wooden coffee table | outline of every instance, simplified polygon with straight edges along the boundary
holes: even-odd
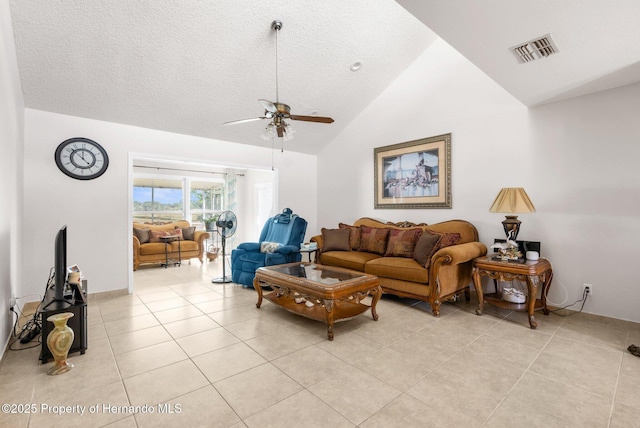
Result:
[[[333,328],[334,322],[353,318],[370,308],[373,319],[377,321],[376,305],[383,293],[376,276],[341,268],[331,267],[310,263],[292,263],[287,264],[258,268],[253,284],[258,294],[257,309],[261,306],[263,297],[268,300],[292,312],[309,318],[327,323],[327,336],[329,340],[334,340]],[[303,303],[296,303],[296,299],[302,298],[314,304],[310,308]],[[362,302],[367,296],[372,296],[371,306]],[[263,294],[262,287],[270,287],[274,290],[267,294]]]

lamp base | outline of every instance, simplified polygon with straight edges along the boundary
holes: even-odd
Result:
[[[515,215],[507,215],[504,221],[502,222],[504,230],[508,240],[516,240],[520,228],[521,222]]]

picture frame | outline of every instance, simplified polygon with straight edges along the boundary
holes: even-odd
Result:
[[[451,133],[440,135],[382,147],[374,148],[374,208],[451,208]]]

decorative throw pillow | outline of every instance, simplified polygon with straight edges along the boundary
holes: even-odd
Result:
[[[164,237],[173,237],[179,240],[183,240],[182,229],[176,229],[168,231],[160,231],[150,230],[150,238],[149,242],[164,242],[159,238]]]
[[[279,248],[283,246],[281,243],[274,242],[262,241],[260,247],[260,252],[263,253],[273,253]]]
[[[323,252],[330,251],[351,251],[350,238],[350,231],[347,229],[330,229],[322,228],[321,230],[323,239],[322,250]]]
[[[152,230],[150,232],[150,238],[149,242],[160,242],[162,241],[158,238],[168,236],[168,232],[164,231],[160,231]]]
[[[389,228],[374,228],[366,226],[361,226],[361,243],[360,241],[359,251],[361,251],[384,255],[387,245],[387,241],[389,233]]]
[[[192,226],[190,227],[181,228],[182,234],[184,240],[189,240],[193,241],[194,239],[194,235],[196,228],[197,227]],[[179,229],[179,225],[174,228]]]
[[[339,223],[339,229],[348,229],[350,232],[350,239],[349,237],[351,248],[352,250],[356,251],[359,249],[361,237],[361,228],[358,226],[353,226],[342,223]]]
[[[442,234],[425,230],[418,240],[414,250],[413,258],[419,263],[427,269],[430,265],[432,256],[438,249],[438,244],[442,238]]]
[[[137,237],[141,244],[148,243],[150,240],[150,229],[143,229],[133,228],[134,235]]]
[[[458,233],[442,233],[442,238],[438,245],[438,247],[436,251],[442,248],[453,245],[457,244],[461,239],[461,235]]]
[[[182,229],[175,229],[171,231],[169,231],[167,232],[167,236],[174,237],[178,239],[176,240],[183,240],[183,234]]]
[[[386,251],[384,255],[387,257],[391,256],[396,257],[401,257],[412,258],[416,244],[422,233],[422,229],[418,228],[404,230],[394,229],[390,229],[387,247]]]

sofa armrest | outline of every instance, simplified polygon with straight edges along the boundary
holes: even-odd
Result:
[[[437,259],[441,259],[440,263],[449,264],[458,264],[466,262],[485,255],[487,254],[487,248],[484,244],[477,242],[471,242],[449,246],[438,250],[432,257],[432,266]]]
[[[194,241],[198,243],[199,247],[203,247],[203,244],[204,240],[209,238],[210,236],[209,232],[203,231],[195,231],[194,234]]]
[[[283,246],[278,248],[273,252],[282,254],[287,255],[294,253],[299,253],[300,249],[300,248],[294,245],[285,245]]]
[[[139,240],[134,233],[133,238],[133,253],[135,257],[138,253],[139,254],[140,245],[141,245]]]
[[[315,235],[317,236],[313,236],[310,240],[310,242],[316,242],[317,244],[317,249],[318,253],[322,252],[322,246],[323,242],[322,235]]]
[[[259,252],[260,250],[260,243],[254,242],[246,242],[238,245],[237,248],[248,252]]]
[[[465,288],[471,283],[472,271],[472,260],[487,253],[487,247],[481,243],[476,241],[451,246],[443,248],[437,251],[432,258],[429,273],[429,282],[434,288],[432,305],[439,305],[440,296],[447,296],[457,292]]]

